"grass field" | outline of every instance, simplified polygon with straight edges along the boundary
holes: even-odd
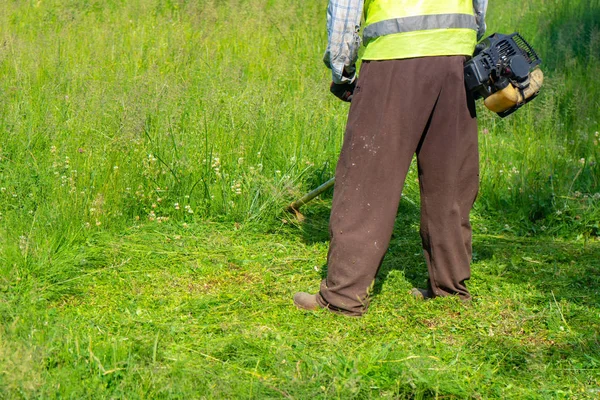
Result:
[[[348,319],[325,312],[303,313],[292,307],[291,296],[298,290],[314,292],[326,272],[330,192],[304,208],[303,223],[282,211],[289,202],[333,176],[348,108],[328,93],[330,76],[320,60],[325,47],[325,0],[308,0],[298,3],[275,0],[217,1],[153,0],[0,0],[0,373],[0,398],[531,398],[597,399],[600,395],[600,35],[599,0],[509,0],[490,4],[487,33],[520,31],[541,54],[546,82],[538,99],[504,120],[480,107],[481,192],[472,215],[474,230],[473,303],[465,306],[452,297],[417,303],[407,293],[427,280],[418,233],[419,190],[414,169],[409,174],[388,256],[376,281],[371,309],[362,319]]]

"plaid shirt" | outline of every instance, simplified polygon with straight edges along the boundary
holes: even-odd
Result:
[[[328,46],[323,59],[326,66],[331,69],[333,82],[340,83],[352,82],[355,78],[356,69],[355,64],[358,58],[358,50],[361,44],[361,38],[359,33],[364,4],[364,0],[330,0],[327,11]],[[488,0],[473,0],[473,7],[478,27],[478,39],[482,38],[485,32],[485,15],[487,8]]]

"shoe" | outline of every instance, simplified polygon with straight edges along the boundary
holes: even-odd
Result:
[[[317,294],[311,294],[303,292],[299,292],[294,295],[293,300],[294,304],[297,308],[307,310],[314,311],[323,308],[319,304],[316,299]]]
[[[412,289],[410,293],[415,299],[420,300],[426,300],[434,298],[433,294],[427,289],[413,288]]]

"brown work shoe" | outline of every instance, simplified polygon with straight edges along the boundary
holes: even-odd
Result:
[[[435,296],[431,293],[429,289],[412,288],[410,293],[415,299],[420,300],[426,300],[431,299]]]
[[[297,308],[307,310],[314,311],[320,309],[321,307],[316,299],[316,294],[311,294],[304,292],[299,292],[294,295],[293,300],[294,304]]]

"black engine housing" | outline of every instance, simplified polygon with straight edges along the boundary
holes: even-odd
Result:
[[[496,33],[483,40],[476,46],[473,58],[466,62],[464,68],[466,89],[473,94],[476,99],[480,97],[486,98],[495,92],[505,87],[510,81],[515,87],[523,89],[529,84],[529,73],[533,68],[541,63],[541,59],[530,45],[517,33],[506,35]]]

